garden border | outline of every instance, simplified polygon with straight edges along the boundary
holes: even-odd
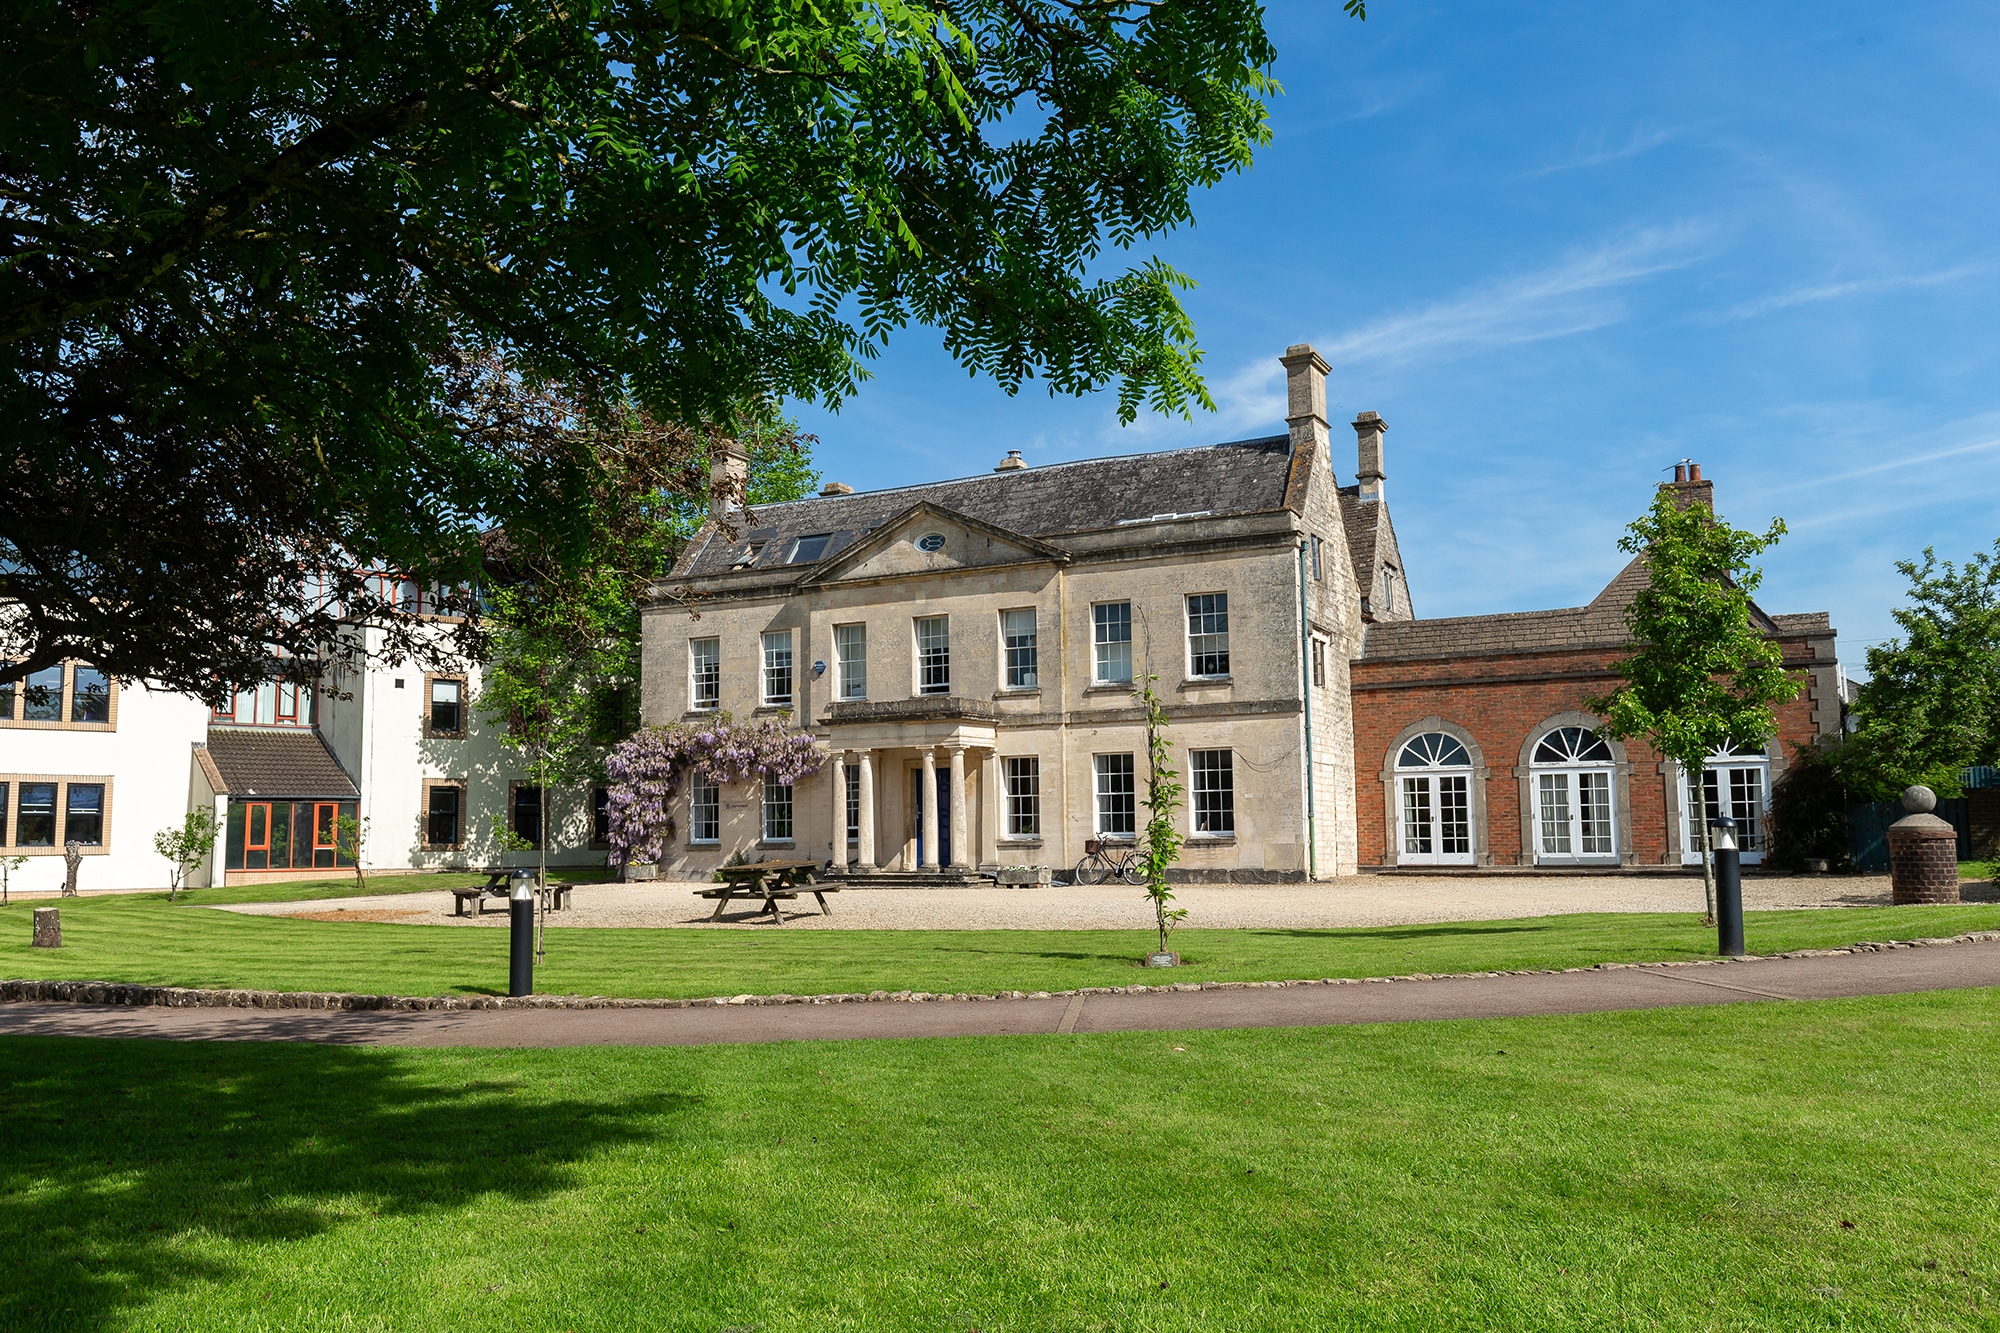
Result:
[[[584,996],[456,996],[426,997],[345,993],[190,988],[114,982],[12,979],[0,981],[0,1003],[59,1003],[135,1007],[212,1008],[355,1011],[469,1011],[507,1009],[681,1009],[715,1007],[879,1003],[971,1002],[1145,993],[1261,989],[1435,981],[1469,977],[1526,976],[1642,968],[1719,967],[1769,960],[1823,957],[2000,941],[2000,929],[1901,941],[1866,941],[1835,949],[1809,949],[1734,959],[1702,959],[1653,962],[1609,962],[1580,967],[1269,981],[1216,981],[1082,988],[1048,992],[947,993],[886,991],[808,995],[775,994],[681,999]]]

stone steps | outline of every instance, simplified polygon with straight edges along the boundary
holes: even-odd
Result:
[[[819,877],[828,884],[852,889],[939,889],[992,887],[995,883],[993,875],[970,870],[913,871],[877,871],[859,872],[824,871]]]

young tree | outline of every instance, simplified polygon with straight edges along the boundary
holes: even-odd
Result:
[[[1962,566],[1937,559],[1932,548],[1925,548],[1922,563],[1899,561],[1896,567],[1910,582],[1908,604],[1891,613],[1905,635],[1867,649],[1868,679],[1861,687],[1854,711],[1859,725],[1843,744],[1839,769],[1851,792],[1876,800],[1891,800],[1910,785],[1927,785],[1943,797],[1960,794],[1962,770],[2000,758],[2000,543],[1996,542],[1993,554],[1976,553]]]
[[[180,827],[157,830],[152,838],[156,852],[168,861],[170,868],[170,902],[174,900],[186,877],[209,857],[217,840],[218,828],[213,809],[204,807],[188,811]]]
[[[0,905],[9,901],[10,882],[11,874],[26,865],[28,858],[20,855],[0,856]]]
[[[337,815],[334,822],[336,855],[352,859],[358,896],[366,893],[363,859],[371,820],[348,815]]]
[[[495,451],[454,415],[450,361],[503,349],[524,376],[573,384],[597,421],[635,405],[666,421],[725,425],[744,400],[844,400],[893,331],[914,320],[938,328],[953,357],[1012,392],[1034,377],[1065,394],[1116,386],[1121,416],[1209,405],[1178,272],[1157,258],[1108,259],[1192,220],[1193,193],[1248,167],[1267,130],[1273,48],[1252,0],[839,1],[817,6],[628,0],[573,6],[418,4],[373,0],[104,0],[16,7],[0,33],[0,428],[9,480],[0,498],[0,681],[70,656],[186,690],[239,679],[300,614],[316,614],[316,580],[340,581],[358,560],[448,585],[475,577],[486,524],[573,560],[585,556],[590,528],[574,519],[598,479],[586,459],[547,467]]]
[[[1148,674],[1144,688],[1133,695],[1145,711],[1149,767],[1146,805],[1149,813],[1142,844],[1147,897],[1155,907],[1160,953],[1167,954],[1169,932],[1189,915],[1186,910],[1168,907],[1175,900],[1166,875],[1177,860],[1183,841],[1174,817],[1183,803],[1184,790],[1166,733],[1167,721],[1163,705],[1154,687],[1158,676]]]
[[[1786,529],[1779,518],[1761,535],[1729,527],[1700,502],[1682,506],[1672,488],[1660,488],[1648,512],[1630,525],[1618,546],[1644,560],[1649,580],[1625,613],[1633,647],[1616,668],[1623,681],[1609,696],[1590,700],[1586,706],[1606,719],[1601,730],[1622,740],[1641,737],[1681,766],[1692,792],[1703,793],[1706,758],[1728,742],[1767,744],[1777,731],[1772,706],[1795,698],[1805,682],[1783,668],[1781,650],[1750,623],[1750,598],[1761,583],[1762,571],[1750,561],[1777,542]],[[1696,846],[1701,849],[1708,921],[1715,919],[1715,891],[1705,821],[1695,821]]]

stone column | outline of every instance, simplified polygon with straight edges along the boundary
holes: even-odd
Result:
[[[1948,822],[1932,814],[1937,800],[1928,787],[1914,786],[1903,792],[1902,803],[1908,814],[1887,829],[1891,864],[1893,904],[1958,904],[1961,900],[1956,852],[1956,829]]]
[[[877,867],[875,840],[875,799],[872,751],[865,750],[859,751],[859,836],[858,840],[859,868],[871,871]]]
[[[968,822],[967,817],[965,752],[962,744],[949,747],[950,776],[949,781],[950,793],[951,865],[955,868],[967,868],[970,863],[967,856]]]
[[[828,770],[831,777],[833,818],[831,864],[835,871],[844,871],[848,864],[848,844],[845,830],[847,813],[845,752],[834,750]]]
[[[979,810],[981,822],[981,864],[998,864],[998,835],[1002,827],[1004,794],[1000,791],[999,764],[996,752],[988,749],[980,763],[982,794]]]
[[[933,871],[939,868],[938,830],[939,826],[935,784],[936,760],[934,747],[927,746],[922,750],[921,811],[921,868]]]

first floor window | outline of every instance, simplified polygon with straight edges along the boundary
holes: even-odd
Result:
[[[63,715],[64,666],[56,665],[29,674],[25,680],[23,720],[34,721],[60,721]]]
[[[917,643],[919,692],[927,695],[948,693],[951,685],[950,670],[949,621],[947,616],[919,618],[915,623]]]
[[[1034,689],[1038,683],[1038,652],[1036,611],[1031,608],[1002,611],[1002,626],[1005,657],[1005,684],[1009,689]]]
[[[1040,794],[1038,757],[1008,757],[1004,759],[1007,812],[1007,834],[1011,837],[1040,837],[1039,808]]]
[[[711,709],[719,706],[719,640],[715,638],[690,639],[691,685],[691,702],[694,709]]]
[[[608,846],[610,839],[610,825],[609,792],[607,787],[599,786],[592,788],[592,824],[591,841],[593,846],[601,847]]]
[[[542,846],[543,822],[543,790],[538,786],[518,784],[514,788],[512,810],[512,829],[517,836],[527,841],[530,847],[538,849]]]
[[[105,789],[102,784],[68,783],[66,792],[64,842],[75,842],[84,846],[100,846],[103,840],[104,796]]]
[[[719,843],[720,819],[719,785],[698,782],[692,788],[690,813],[689,836],[692,843]]]
[[[860,834],[860,771],[858,765],[850,764],[844,767],[845,836],[849,842],[858,842]]]
[[[1194,833],[1215,836],[1234,834],[1233,772],[1233,753],[1230,749],[1191,750],[1191,803]]]
[[[793,787],[768,774],[764,780],[762,810],[763,840],[771,842],[790,842],[793,837]]]
[[[80,723],[105,723],[109,721],[109,702],[110,692],[109,679],[104,673],[92,667],[78,666],[74,670],[70,715],[70,721]]]
[[[1129,601],[1093,605],[1094,684],[1130,683],[1132,677],[1131,626],[1131,609]]]
[[[1189,674],[1195,677],[1217,677],[1230,675],[1228,597],[1226,593],[1196,594],[1187,598]]]
[[[8,843],[11,787],[9,783],[0,782],[0,847],[4,847]]]
[[[463,817],[464,792],[461,787],[450,785],[436,785],[429,788],[429,804],[426,816],[426,842],[433,847],[454,847],[460,844]]]
[[[0,681],[0,720],[13,720],[17,695],[16,681],[10,680]],[[11,666],[10,662],[0,659],[0,668]]]
[[[835,645],[840,699],[859,700],[867,697],[866,646],[866,627],[863,623],[835,626]]]
[[[1136,797],[1133,755],[1127,753],[1094,756],[1097,832],[1101,835],[1115,837],[1130,837],[1136,835]]]
[[[763,702],[767,705],[786,705],[791,703],[793,691],[792,633],[788,630],[763,634]]]
[[[465,683],[456,679],[434,679],[430,684],[429,715],[429,729],[432,734],[455,735],[464,731],[463,696]]]
[[[54,847],[55,836],[57,783],[25,782],[20,785],[19,806],[16,821],[15,845],[25,847]]]

